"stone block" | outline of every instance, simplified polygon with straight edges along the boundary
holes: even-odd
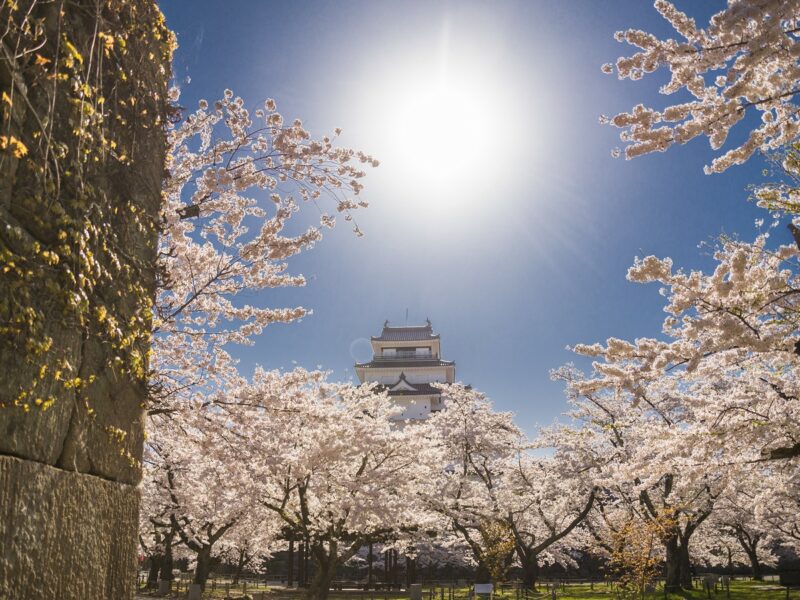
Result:
[[[158,592],[157,592],[159,596],[167,596],[171,593],[172,585],[172,580],[158,580]]]
[[[8,456],[0,456],[0,598],[20,600],[128,600],[133,598],[137,557],[136,538],[138,519],[139,494],[136,487]]]
[[[200,600],[202,596],[202,588],[200,584],[195,584],[193,583],[189,585],[188,593],[188,597],[187,595],[188,600]]]
[[[411,584],[409,587],[409,596],[410,600],[422,600],[422,584]]]

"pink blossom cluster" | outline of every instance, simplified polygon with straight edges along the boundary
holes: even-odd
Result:
[[[601,122],[623,129],[620,136],[625,145],[625,158],[630,158],[658,151],[662,152],[674,144],[683,144],[699,136],[707,137],[713,149],[718,150],[724,145],[732,127],[742,120],[750,110],[761,114],[760,123],[752,128],[746,140],[715,158],[705,171],[719,173],[734,165],[743,163],[758,151],[774,150],[794,141],[800,132],[800,124],[795,97],[800,91],[800,45],[797,40],[800,29],[800,3],[796,0],[730,0],[727,7],[713,16],[706,28],[699,28],[695,21],[666,0],[656,0],[655,7],[681,37],[661,39],[645,31],[630,29],[616,33],[617,40],[638,48],[634,54],[618,58],[616,63],[602,66],[605,73],[616,73],[620,79],[637,80],[662,68],[669,70],[671,80],[660,89],[662,94],[687,93],[692,99],[659,110],[639,104],[630,111],[611,117],[601,117]]]
[[[305,286],[304,276],[288,272],[288,260],[311,247],[322,238],[322,227],[333,228],[335,219],[322,205],[329,202],[350,222],[356,209],[368,207],[366,202],[352,200],[361,192],[365,166],[378,166],[378,161],[364,153],[333,144],[340,130],[331,138],[313,139],[299,119],[286,126],[274,100],[269,99],[251,116],[242,99],[229,90],[211,108],[206,100],[168,133],[171,148],[163,194],[162,222],[159,243],[159,285],[155,310],[151,394],[153,410],[172,410],[193,393],[207,397],[236,383],[238,376],[226,344],[249,344],[271,323],[296,321],[310,312],[304,307],[274,308],[241,301],[242,296],[270,288]],[[320,226],[311,226],[299,234],[287,235],[285,229],[291,218],[307,204],[320,212]]]

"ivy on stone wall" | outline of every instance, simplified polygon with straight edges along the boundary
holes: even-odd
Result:
[[[44,411],[66,391],[75,391],[91,414],[93,409],[81,391],[92,384],[93,376],[80,377],[76,342],[58,338],[66,329],[79,330],[83,339],[101,340],[110,372],[144,387],[147,381],[158,228],[158,204],[137,192],[136,165],[154,155],[148,144],[161,144],[154,154],[163,155],[163,132],[171,111],[165,86],[175,41],[155,3],[129,0],[0,0],[0,277],[0,355],[10,357],[32,376],[0,397],[0,408]]]

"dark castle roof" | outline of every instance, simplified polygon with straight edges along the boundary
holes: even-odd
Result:
[[[380,385],[376,388],[378,391],[387,390],[391,396],[403,396],[426,395],[441,395],[441,390],[428,383],[409,383],[406,378],[405,374],[401,371],[398,381],[393,384],[384,385]],[[401,382],[412,388],[411,390],[406,389],[394,390],[390,389],[401,383]]]
[[[372,336],[372,341],[426,341],[439,339],[439,335],[433,333],[430,321],[425,325],[419,326],[390,327],[386,321],[380,336]]]
[[[389,390],[389,396],[404,396],[427,395],[441,395],[443,392],[439,389],[434,387],[429,384],[411,384],[416,390]]]

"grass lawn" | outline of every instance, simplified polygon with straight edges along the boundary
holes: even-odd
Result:
[[[730,600],[784,600],[786,596],[786,589],[779,586],[775,583],[741,582],[733,581],[730,587]],[[598,600],[603,599],[612,600],[617,597],[610,588],[596,584],[593,592],[588,585],[568,585],[564,591],[559,590],[557,596],[558,600]],[[698,589],[691,591],[686,591],[679,594],[671,593],[665,597],[662,591],[644,595],[647,600],[665,599],[670,600],[699,600],[708,598],[708,593]],[[728,596],[725,591],[720,590],[716,594],[711,592],[711,598],[715,600],[727,600]],[[800,591],[794,591],[789,597],[800,600]]]
[[[786,589],[778,586],[776,582],[765,582],[735,581],[731,583],[730,600],[784,600],[786,596]],[[616,600],[616,594],[604,584],[595,584],[593,591],[589,584],[572,584],[558,589],[556,598],[560,600]],[[330,593],[329,600],[379,600],[408,599],[408,592],[365,592],[344,591]],[[661,591],[645,595],[646,600],[700,600],[709,598],[707,593],[699,589],[666,596]],[[279,588],[271,588],[265,596],[271,600],[300,600],[303,596],[303,590]],[[525,595],[512,590],[495,594],[494,600],[525,600]],[[207,589],[204,598],[215,599],[227,597],[225,587],[220,586],[215,590]],[[538,593],[531,593],[527,595],[528,600],[550,600],[551,596],[542,586]],[[468,588],[453,590],[452,600],[466,600],[470,597]],[[423,600],[441,600],[440,592],[438,587],[432,597],[428,588],[423,589]],[[728,596],[723,590],[710,594],[713,600],[727,600]],[[241,595],[243,591],[241,585],[236,588],[230,587],[228,593],[234,598]],[[795,600],[800,600],[800,590],[793,590],[789,597]],[[263,592],[264,588],[254,589],[248,585],[248,593]],[[445,589],[445,600],[450,600],[449,591]]]

